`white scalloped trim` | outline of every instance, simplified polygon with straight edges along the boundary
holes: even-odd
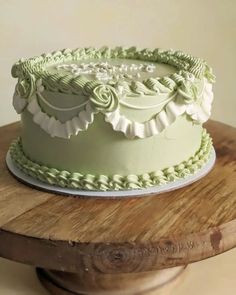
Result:
[[[27,107],[28,111],[33,115],[33,121],[42,128],[42,129],[53,137],[68,138],[72,135],[76,135],[83,130],[87,130],[88,126],[94,121],[94,116],[95,112],[94,111],[89,103],[85,106],[85,110],[81,111],[78,115],[67,121],[63,123],[53,117],[51,117],[45,113],[41,111],[41,109],[38,103],[36,95],[35,95],[30,102]]]
[[[167,102],[167,103],[163,110],[150,120],[141,123],[132,121],[121,114],[119,108],[116,111],[104,114],[106,122],[110,123],[115,131],[119,131],[125,134],[126,138],[132,138],[136,137],[141,138],[151,137],[163,131],[167,127],[171,125],[177,118],[185,113],[189,115],[195,123],[203,123],[207,121],[211,114],[211,108],[213,97],[212,84],[208,82],[204,79],[203,91],[201,96],[198,101],[190,104],[179,103],[183,99],[178,99],[180,94],[179,94],[172,100]],[[30,101],[27,106],[28,111],[33,115],[33,121],[41,127],[42,129],[53,137],[69,138],[73,135],[77,135],[80,131],[87,130],[89,126],[94,120],[94,116],[97,112],[92,107],[89,102],[85,106],[84,110],[80,111],[77,116],[63,123],[53,117],[48,115],[42,111],[36,96],[40,94],[40,99],[42,99],[41,91],[39,91],[32,96]],[[25,106],[26,100],[21,98],[16,92],[13,99],[15,109],[19,112],[22,112]]]
[[[167,127],[171,125],[176,119],[179,116],[183,114],[186,110],[186,105],[181,105],[171,100],[166,106],[164,110],[159,113],[152,119],[148,121],[141,123],[132,121],[128,119],[120,113],[119,109],[111,113],[105,113],[105,120],[110,123],[115,131],[120,131],[126,135],[126,137],[131,138],[137,137],[142,138],[150,137],[159,133],[163,131]]]
[[[27,100],[23,98],[22,99],[17,91],[16,90],[13,96],[13,106],[15,110],[17,113],[18,114],[22,113],[22,111],[23,111],[27,104]]]
[[[201,101],[199,105],[199,103],[195,103],[188,105],[187,104],[186,112],[195,122],[202,123],[206,122],[209,118],[211,114],[211,110],[213,98],[212,84],[208,83],[206,79],[204,79],[204,86]]]
[[[119,131],[125,134],[127,138],[132,138],[136,137],[141,138],[145,138],[153,136],[160,133],[167,127],[171,125],[177,118],[185,113],[189,115],[193,120],[198,123],[202,123],[206,122],[209,118],[211,114],[211,108],[213,97],[212,84],[208,83],[206,79],[204,79],[203,91],[200,99],[200,103],[196,102],[189,104],[182,104],[178,103],[178,98],[167,103],[164,109],[159,113],[152,119],[148,121],[142,123],[136,122],[130,120],[120,113],[119,109],[113,112],[105,114],[105,120],[110,123],[115,131]]]

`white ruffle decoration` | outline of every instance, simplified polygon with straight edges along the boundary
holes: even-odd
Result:
[[[133,121],[121,114],[119,108],[112,112],[108,113],[104,113],[105,121],[112,125],[113,130],[123,132],[127,138],[132,138],[136,137],[141,138],[151,137],[163,131],[167,127],[171,125],[177,118],[185,113],[191,117],[196,123],[203,123],[208,120],[211,114],[211,108],[213,97],[212,85],[204,79],[203,91],[198,99],[191,103],[186,103],[179,94],[170,101],[168,101],[162,111],[157,114],[154,118],[142,123]],[[92,107],[89,100],[86,105],[81,105],[84,109],[78,113],[78,115],[63,123],[51,116],[43,112],[42,111],[37,99],[39,94],[36,93],[31,97],[27,107],[28,111],[33,115],[33,121],[41,127],[42,129],[53,137],[69,138],[73,135],[77,135],[81,131],[87,129],[94,120],[94,116],[97,112]],[[18,113],[22,112],[26,105],[26,100],[21,98],[17,93],[14,96],[13,103],[15,108]]]
[[[22,99],[17,91],[16,90],[13,96],[13,106],[15,110],[17,113],[18,114],[22,113],[22,111],[23,111],[27,104],[27,100],[23,98]]]
[[[182,105],[172,101],[167,104],[165,108],[152,119],[148,121],[142,123],[136,122],[130,120],[120,113],[119,108],[114,112],[105,114],[105,121],[110,123],[115,131],[119,131],[125,134],[129,138],[139,137],[140,138],[145,138],[150,137],[159,133],[163,131],[167,127],[171,125],[176,119],[179,116],[183,114],[186,110],[186,105]]]
[[[105,120],[110,123],[115,131],[119,131],[125,134],[126,137],[131,138],[137,137],[140,138],[145,138],[153,136],[163,131],[167,127],[171,125],[177,118],[185,113],[189,115],[193,120],[198,123],[202,123],[206,122],[209,118],[211,114],[211,108],[213,97],[212,84],[208,83],[206,79],[204,79],[204,84],[202,93],[200,98],[195,102],[188,104],[179,103],[178,101],[182,101],[180,96],[166,104],[165,108],[152,119],[148,121],[141,123],[135,122],[130,120],[120,113],[119,109],[111,113],[105,113]]]
[[[37,98],[35,95],[30,102],[27,107],[28,111],[33,115],[33,121],[42,128],[42,129],[53,137],[69,138],[73,135],[77,135],[79,131],[86,130],[90,124],[94,121],[94,116],[95,112],[94,111],[89,103],[85,106],[85,110],[80,111],[78,115],[67,121],[63,123],[53,117],[50,116],[43,112],[42,112],[37,100]]]
[[[212,84],[208,83],[206,79],[204,79],[204,86],[202,94],[200,98],[200,101],[197,101],[189,105],[187,105],[186,112],[195,122],[202,123],[206,122],[209,118],[211,114],[211,109],[213,98]]]

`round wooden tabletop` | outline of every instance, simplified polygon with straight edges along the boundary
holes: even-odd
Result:
[[[8,172],[5,162],[5,158],[10,142],[20,134],[20,124],[16,123],[0,128],[0,256],[45,268],[71,272],[75,272],[81,268],[107,273],[121,273],[141,272],[173,267],[204,259],[222,252],[236,246],[236,129],[221,123],[210,121],[206,126],[213,138],[217,156],[217,161],[212,171],[204,178],[184,188],[159,195],[152,195],[139,198],[115,199],[99,199],[64,196],[43,192],[29,187],[19,182]]]

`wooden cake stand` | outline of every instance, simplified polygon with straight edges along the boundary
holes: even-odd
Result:
[[[5,158],[10,142],[19,135],[19,122],[0,128],[0,256],[27,264],[36,265],[38,276],[43,285],[53,294],[61,295],[84,294],[110,294],[114,295],[147,294],[167,294],[169,289],[174,286],[177,278],[189,263],[201,260],[221,253],[236,246],[236,129],[221,123],[210,121],[206,126],[213,138],[217,156],[217,161],[212,171],[204,178],[184,188],[158,195],[151,195],[139,198],[111,199],[99,199],[64,196],[43,192],[29,187],[19,182],[8,172],[5,162]]]

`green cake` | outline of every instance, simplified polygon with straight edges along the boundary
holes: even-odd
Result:
[[[20,61],[12,66],[12,76],[18,79],[13,99],[14,109],[21,115],[22,127],[21,136],[12,143],[10,150],[12,160],[24,173],[51,185],[82,190],[94,190],[99,191],[141,189],[153,186],[159,186],[188,176],[200,170],[208,160],[212,149],[211,138],[202,126],[210,116],[213,97],[212,86],[215,78],[211,69],[204,60],[193,57],[180,51],[157,49],[152,50],[148,49],[139,50],[134,47],[128,48],[119,47],[113,48],[105,47],[101,48],[80,48],[73,50],[67,49]]]

